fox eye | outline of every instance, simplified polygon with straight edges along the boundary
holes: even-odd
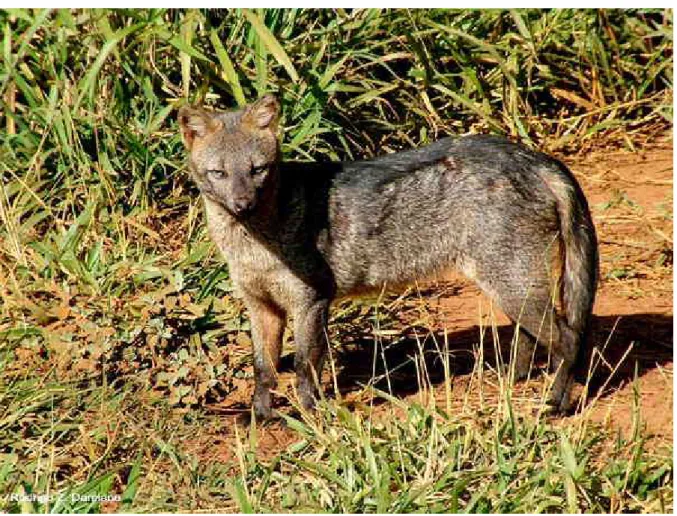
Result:
[[[261,174],[266,171],[267,166],[263,165],[261,166],[252,167],[251,172],[252,176],[256,176]]]
[[[225,177],[226,175],[225,171],[221,170],[207,170],[207,174],[213,178],[216,179],[221,179]]]

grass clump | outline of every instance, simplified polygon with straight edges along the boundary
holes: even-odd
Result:
[[[109,454],[99,467],[88,464],[89,474],[74,484],[50,478],[45,465],[29,468],[16,459],[7,461],[0,472],[0,487],[11,493],[46,493],[52,484],[56,496],[49,502],[3,502],[3,510],[15,511],[27,507],[36,512],[97,512],[103,509],[146,511],[194,510],[236,512],[469,512],[530,513],[551,512],[668,512],[672,504],[672,466],[668,450],[648,451],[642,438],[613,438],[606,429],[592,425],[581,433],[576,425],[566,428],[539,417],[513,417],[506,404],[479,410],[466,404],[453,416],[431,406],[402,402],[384,394],[389,406],[381,405],[372,413],[349,409],[336,402],[323,402],[317,414],[299,417],[283,416],[291,437],[288,447],[265,458],[261,453],[266,427],[235,431],[229,461],[197,460],[186,445],[202,416],[195,413],[181,419],[154,410],[146,422],[131,410],[130,417],[115,418],[115,436],[108,425],[105,432],[91,433],[94,428],[84,421],[87,432],[69,445],[77,449],[87,437],[87,446],[98,448],[108,432]],[[122,501],[113,504],[80,502],[81,497],[121,493]],[[53,446],[66,436],[69,424],[59,420],[50,430]],[[130,397],[118,395],[105,401],[116,409],[131,409]],[[60,401],[52,394],[51,403]],[[115,457],[118,466],[109,465]]]
[[[334,404],[325,405],[317,418],[285,419],[300,439],[272,461],[262,464],[251,451],[243,451],[239,477],[232,480],[239,509],[266,512],[290,511],[295,512],[387,513],[420,512],[505,513],[578,512],[664,512],[671,503],[672,468],[645,451],[641,439],[630,442],[618,439],[600,462],[598,454],[608,436],[598,429],[578,435],[574,429],[561,429],[542,419],[512,417],[509,410],[472,411],[465,406],[461,416],[447,414],[430,406],[403,403],[386,396],[398,409],[375,419]]]

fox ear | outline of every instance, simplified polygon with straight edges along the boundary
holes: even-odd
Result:
[[[221,127],[222,123],[211,114],[203,109],[197,108],[190,106],[183,106],[178,113],[178,119],[184,144],[190,150],[196,138],[203,138],[208,134],[217,130]]]
[[[257,129],[269,129],[274,131],[278,122],[280,107],[279,103],[274,95],[266,95],[247,107],[243,117],[243,123]]]

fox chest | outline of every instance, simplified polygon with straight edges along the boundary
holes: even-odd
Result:
[[[229,232],[220,227],[220,230],[210,232],[214,241],[227,261],[230,274],[239,297],[251,296],[266,299],[272,299],[279,305],[285,307],[289,306],[299,290],[303,288],[302,283],[276,251],[274,243],[265,244],[257,240],[240,228],[234,228]]]

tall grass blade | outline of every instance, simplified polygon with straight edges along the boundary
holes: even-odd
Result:
[[[243,9],[243,13],[256,32],[261,41],[268,51],[274,56],[278,63],[284,67],[291,79],[295,82],[299,81],[299,76],[291,60],[282,46],[278,41],[270,30],[264,23],[262,19],[256,14],[248,9]]]

